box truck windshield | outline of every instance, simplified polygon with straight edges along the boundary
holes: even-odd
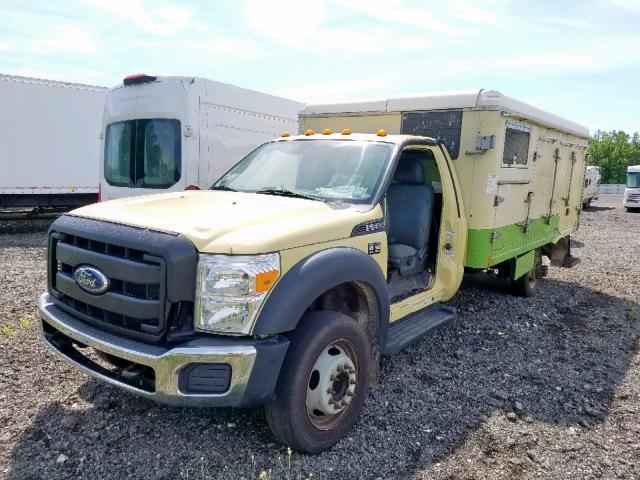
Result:
[[[640,171],[635,171],[637,172],[628,172],[627,179],[627,188],[640,188]]]
[[[120,121],[109,124],[106,129],[105,152],[105,179],[109,185],[120,187],[157,189],[172,187],[181,177],[181,149],[180,120],[155,118]]]

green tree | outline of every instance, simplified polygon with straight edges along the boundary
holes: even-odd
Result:
[[[601,167],[602,178],[601,183],[607,183],[620,184],[626,182],[626,175],[627,167],[631,165],[640,165],[640,134],[637,132],[630,136],[623,131],[602,131],[598,130],[590,141],[589,148],[589,164]]]

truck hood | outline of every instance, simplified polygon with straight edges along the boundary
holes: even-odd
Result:
[[[317,201],[260,194],[220,191],[184,191],[119,199],[91,205],[74,210],[71,215],[84,217],[156,230],[182,234],[189,238],[200,252],[214,253],[249,254],[277,251],[349,237],[356,224],[381,217],[377,208],[364,212],[353,207],[342,207]]]

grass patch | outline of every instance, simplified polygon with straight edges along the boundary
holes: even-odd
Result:
[[[0,325],[0,336],[8,336],[15,332],[16,328],[10,325]]]

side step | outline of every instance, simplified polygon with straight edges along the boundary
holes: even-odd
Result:
[[[395,322],[389,325],[386,342],[383,354],[394,354],[399,352],[410,344],[426,336],[430,331],[455,319],[457,314],[455,308],[438,304],[434,304],[403,319]]]

